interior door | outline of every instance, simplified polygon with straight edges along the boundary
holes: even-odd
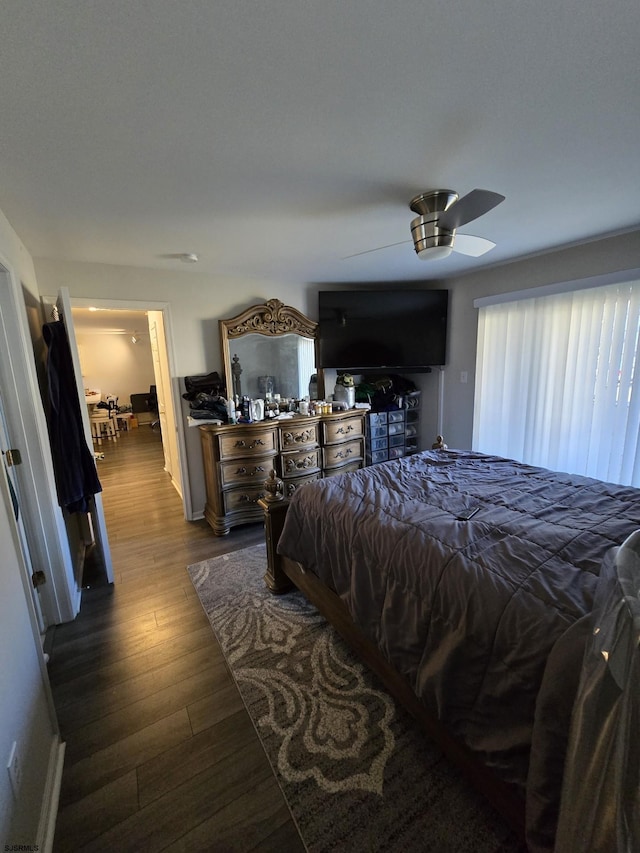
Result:
[[[171,477],[171,482],[183,499],[182,480],[178,442],[178,429],[175,416],[174,403],[172,396],[171,372],[169,364],[167,341],[163,312],[156,310],[148,310],[148,323],[159,405],[159,414],[161,422],[163,445],[165,456],[165,466]]]
[[[165,469],[170,475],[173,473],[171,457],[168,451],[168,437],[169,435],[167,422],[165,398],[164,379],[160,364],[158,333],[156,323],[149,319],[148,327],[149,325],[150,340],[154,370],[154,377],[156,385],[156,390],[158,410],[158,414],[163,442],[163,446],[165,461]]]
[[[64,322],[71,352],[76,386],[85,436],[89,448],[93,454],[93,444],[88,412],[85,400],[84,387],[76,338],[73,323],[71,306],[68,289],[61,287],[56,303],[58,314],[58,318]],[[98,492],[91,500],[90,518],[96,548],[103,562],[108,582],[113,584],[114,576],[102,499],[102,495]]]
[[[2,458],[2,470],[0,476],[5,476],[13,507],[13,515],[24,560],[24,564],[29,575],[28,581],[32,594],[39,633],[43,635],[46,627],[41,608],[38,587],[33,584],[33,566],[23,519],[20,487],[16,473],[16,464],[21,464],[18,455],[12,447],[9,437],[2,399],[0,394],[0,450]]]

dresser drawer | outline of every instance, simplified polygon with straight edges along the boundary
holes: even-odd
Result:
[[[229,513],[236,512],[240,510],[249,510],[254,508],[258,511],[257,501],[266,494],[263,484],[247,484],[246,488],[237,488],[231,489],[223,493],[224,507],[225,513]]]
[[[224,462],[220,462],[220,480],[223,488],[244,483],[262,485],[275,465],[275,457],[271,455]]]
[[[241,436],[230,432],[219,436],[219,443],[220,459],[237,458],[242,456],[263,455],[277,452],[277,441],[276,430],[269,430],[248,432],[243,430]]]
[[[388,427],[386,424],[381,426],[370,426],[368,434],[371,440],[374,440],[382,438],[386,439],[388,432]]]
[[[320,469],[320,451],[317,447],[311,449],[286,452],[281,454],[281,476],[286,478],[307,472],[311,473]]]
[[[389,452],[387,448],[366,453],[366,465],[374,465],[389,460]]]
[[[285,498],[290,498],[296,490],[306,483],[320,479],[321,475],[320,471],[315,472],[315,473],[284,480],[284,494]]]
[[[369,451],[374,452],[387,449],[389,444],[389,440],[386,435],[383,437],[366,439],[365,446],[366,450]]]
[[[359,470],[362,466],[362,460],[355,460],[341,466],[326,470],[324,474],[324,478],[334,476]]]
[[[328,420],[322,422],[324,440],[324,444],[332,444],[363,436],[363,416],[357,416],[355,417],[341,419],[333,421]]]
[[[340,444],[332,445],[328,445],[323,448],[323,460],[325,469],[341,465],[356,459],[361,459],[363,456],[363,440],[360,438],[353,440],[344,442]]]
[[[290,423],[279,428],[280,434],[280,447],[281,451],[288,451],[300,447],[316,446],[318,443],[318,432],[317,423],[306,424],[304,423],[300,424]]]
[[[381,412],[377,413],[371,413],[367,415],[368,420],[371,427],[379,427],[381,426],[386,427],[388,421],[386,412]]]

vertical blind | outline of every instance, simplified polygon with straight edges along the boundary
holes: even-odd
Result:
[[[473,437],[474,449],[569,473],[577,473],[620,484],[640,486],[640,386],[638,356],[640,328],[640,282],[630,282],[480,307],[479,319]]]
[[[309,385],[312,375],[316,374],[315,359],[314,342],[307,338],[299,337],[297,346],[298,350],[297,354],[298,358],[298,392],[299,400],[310,394]]]

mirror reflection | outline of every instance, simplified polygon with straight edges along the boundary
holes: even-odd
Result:
[[[316,366],[315,349],[316,323],[291,306],[287,306],[275,298],[253,306],[233,318],[220,321],[220,336],[228,395],[240,399],[245,397],[267,401],[271,399],[300,400],[307,396],[315,397]],[[312,383],[314,391],[309,390]]]
[[[239,397],[246,395],[252,398],[261,398],[267,400],[278,394],[283,398],[301,399],[309,395],[309,385],[312,377],[316,372],[315,363],[314,341],[295,334],[287,334],[272,338],[257,334],[248,334],[228,342],[231,359],[232,393]]]

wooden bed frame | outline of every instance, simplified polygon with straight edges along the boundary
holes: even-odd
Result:
[[[464,746],[454,739],[440,722],[427,711],[417,698],[407,680],[392,667],[375,645],[371,643],[354,623],[346,607],[340,598],[311,572],[306,571],[301,564],[277,553],[277,546],[283,527],[289,502],[285,499],[267,497],[257,501],[264,511],[267,552],[267,570],[264,579],[269,590],[275,594],[284,594],[296,586],[337,631],[358,656],[380,679],[388,691],[414,718],[429,738],[436,742],[446,756],[452,760],[472,785],[481,792],[493,807],[499,812],[523,843],[525,839],[525,803],[520,791],[500,779]]]

